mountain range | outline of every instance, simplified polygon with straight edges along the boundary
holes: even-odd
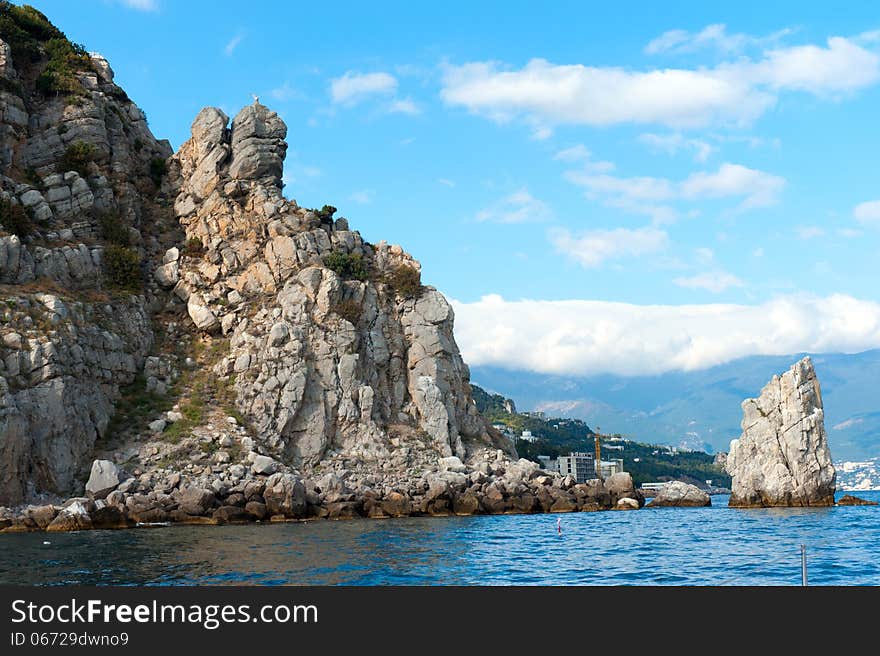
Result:
[[[752,356],[702,370],[633,377],[605,374],[586,376],[556,376],[496,367],[472,366],[472,381],[490,391],[512,398],[520,410],[543,411],[548,415],[579,418],[607,433],[621,433],[639,441],[666,444],[710,451],[728,451],[730,441],[740,435],[741,401],[756,396],[774,374],[780,374],[804,355],[811,355],[820,381],[830,446],[835,459],[862,460],[880,454],[880,392],[874,384],[873,375],[880,365],[880,349],[853,354],[796,354],[781,356]]]

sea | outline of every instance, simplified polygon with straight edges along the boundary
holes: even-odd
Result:
[[[685,586],[802,585],[802,552],[805,556],[808,586],[880,585],[880,506],[791,509],[730,509],[725,496],[713,496],[711,507],[686,509],[645,509],[638,511],[430,518],[372,519],[230,526],[180,526],[55,534],[39,533],[0,535],[0,583],[26,585],[402,585],[614,585]],[[862,498],[880,501],[880,491],[857,493]]]

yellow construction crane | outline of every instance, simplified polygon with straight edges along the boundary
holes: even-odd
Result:
[[[630,437],[630,435],[616,434],[611,434],[605,435],[601,434],[601,428],[597,426],[594,433],[595,455],[594,466],[597,478],[601,481],[602,480],[601,469],[601,438],[622,437]]]

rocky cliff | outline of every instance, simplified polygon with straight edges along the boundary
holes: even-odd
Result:
[[[133,382],[153,342],[148,299],[138,285],[128,285],[141,275],[140,265],[159,247],[156,237],[161,205],[157,182],[171,147],[152,136],[143,113],[113,81],[113,72],[105,59],[73,44],[37,10],[0,3],[0,292],[2,299],[0,358],[0,501],[16,502],[40,492],[67,493],[78,491],[91,461],[94,443],[105,433],[120,386]]]
[[[331,206],[307,210],[281,192],[287,128],[277,114],[255,102],[230,120],[219,108],[205,108],[194,118],[191,136],[175,153],[151,134],[143,114],[114,82],[108,61],[70,42],[36,10],[0,2],[0,290],[4,304],[0,330],[0,504],[0,532],[116,528],[159,522],[216,523],[272,520],[639,508],[644,502],[627,474],[580,485],[517,457],[510,442],[485,423],[472,398],[468,370],[454,341],[452,307],[436,289],[422,284],[419,263],[397,245],[366,243]]]
[[[733,478],[729,505],[739,507],[792,506],[833,506],[836,476],[828,446],[820,386],[811,360],[807,356],[780,376],[776,376],[762,389],[760,397],[743,401],[742,437],[732,441],[726,467]]]
[[[245,107],[231,122],[219,109],[205,108],[194,120],[191,137],[171,159],[171,174],[179,190],[174,208],[189,243],[198,244],[196,257],[170,252],[157,277],[184,302],[194,326],[203,333],[228,337],[228,350],[213,369],[219,378],[234,377],[235,406],[252,424],[266,449],[283,461],[307,467],[320,463],[333,449],[375,466],[390,457],[388,428],[419,436],[440,456],[466,456],[466,442],[489,444],[487,429],[470,396],[469,373],[460,356],[452,334],[453,311],[443,296],[433,288],[420,286],[419,264],[397,246],[367,244],[345,221],[304,209],[283,197],[280,184],[287,128],[279,117],[261,104]]]

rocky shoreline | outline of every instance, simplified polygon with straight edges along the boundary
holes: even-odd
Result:
[[[235,464],[212,477],[184,478],[178,472],[158,481],[149,474],[129,478],[111,461],[94,461],[87,496],[71,498],[59,504],[31,505],[0,509],[0,533],[76,531],[94,529],[117,529],[170,524],[215,525],[321,519],[386,518],[390,517],[582,512],[606,510],[635,510],[644,506],[644,499],[627,473],[616,474],[602,482],[597,480],[579,484],[573,479],[542,471],[537,464],[524,459],[513,460],[499,450],[483,449],[465,463],[455,456],[441,458],[436,469],[398,489],[380,490],[350,483],[354,477],[348,472],[329,473],[319,478],[305,479],[269,457],[254,454],[250,468]]]

